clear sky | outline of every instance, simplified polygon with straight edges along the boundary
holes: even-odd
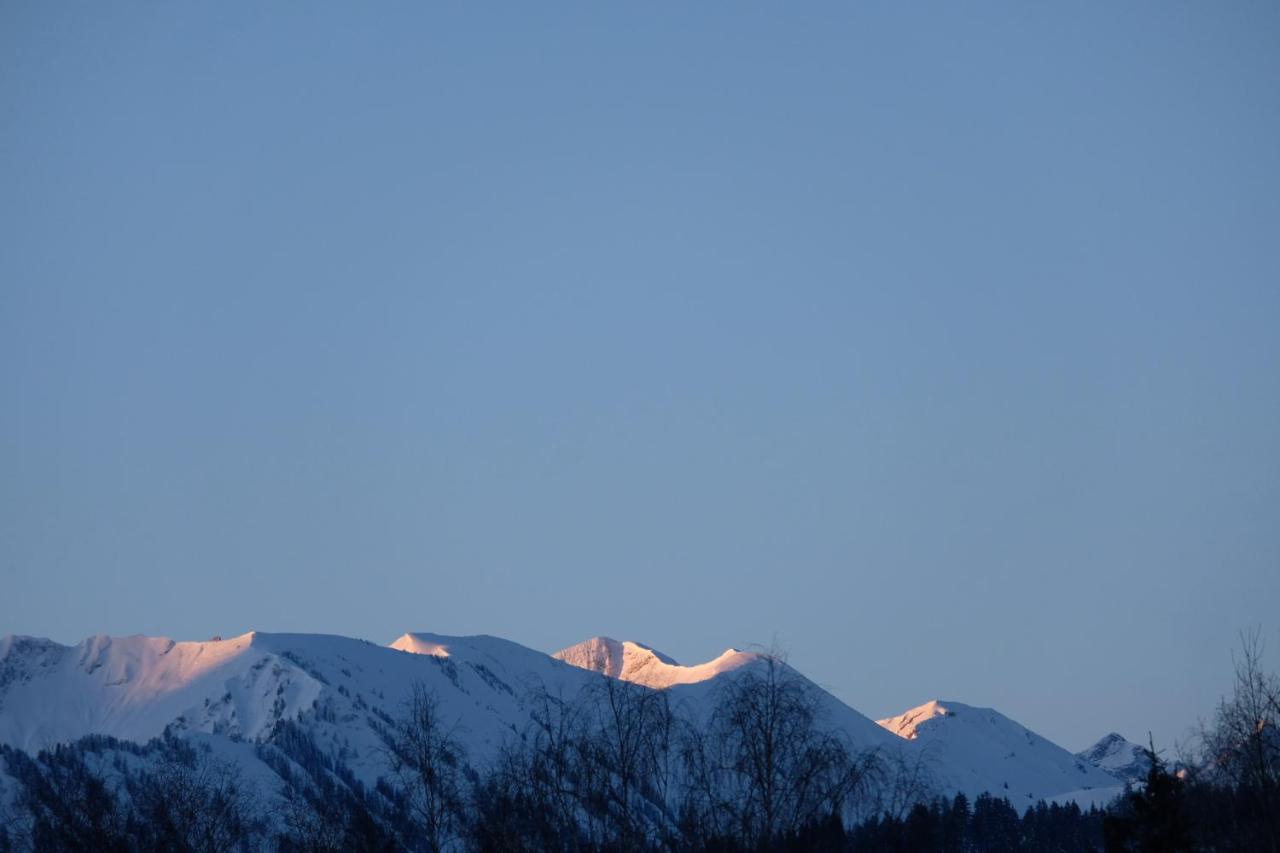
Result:
[[[997,4],[795,3],[14,3],[0,7],[0,630],[75,642],[91,633],[147,633],[194,639],[255,629],[343,633],[386,643],[405,630],[498,634],[548,652],[599,633],[646,642],[688,663],[777,636],[799,668],[872,717],[938,697],[996,707],[1075,750],[1113,728],[1133,739],[1180,737],[1226,686],[1238,630],[1260,624],[1280,665],[1280,6],[1273,2]]]

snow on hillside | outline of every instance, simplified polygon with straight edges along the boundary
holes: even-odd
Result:
[[[669,691],[673,705],[692,717],[700,719],[716,700],[715,693],[722,680],[750,672],[766,662],[761,654],[730,649],[711,661],[683,667],[670,657],[644,644],[631,641],[619,641],[606,637],[597,637],[555,653],[553,657],[580,668],[621,680]],[[788,672],[801,680],[817,701],[824,724],[845,734],[854,748],[860,750],[898,750],[899,744],[871,720],[784,664]]]
[[[710,680],[721,674],[741,667],[757,659],[756,654],[729,649],[713,660],[699,665],[683,666],[671,658],[647,646],[631,641],[619,641],[606,637],[596,637],[555,653],[553,657],[577,667],[601,673],[610,677],[659,689],[664,689],[679,684],[690,684]]]
[[[935,700],[879,722],[882,727],[909,742],[927,762],[944,789],[962,791],[971,796],[987,791],[1006,796],[1016,805],[1026,806],[1040,799],[1071,793],[1076,800],[1089,798],[1095,789],[1114,788],[1122,783],[1113,776],[1079,758],[992,709],[972,707],[961,703]]]
[[[27,637],[6,637],[0,641],[0,740],[29,750],[97,732],[132,740],[149,740],[181,717],[193,729],[256,738],[276,721],[311,705],[320,695],[321,682],[277,656],[263,654],[256,634],[250,633],[232,639],[204,642],[178,642],[165,638],[92,636],[73,648]]]
[[[455,637],[423,632],[405,633],[390,645],[389,649],[447,660],[486,676],[496,675],[517,693],[544,687],[554,693],[567,693],[597,679],[543,653],[501,638],[485,635]]]
[[[725,682],[758,671],[767,663],[761,656],[732,650],[707,663],[686,667],[642,644],[596,638],[551,656],[496,637],[408,633],[386,647],[340,636],[251,632],[234,638],[193,643],[146,637],[92,637],[72,647],[26,636],[0,638],[0,742],[31,751],[96,733],[138,743],[168,733],[216,744],[268,742],[293,725],[323,754],[369,786],[388,771],[381,733],[400,715],[412,685],[422,684],[436,696],[443,719],[457,722],[456,734],[472,763],[484,764],[504,742],[520,736],[531,720],[533,689],[572,700],[583,688],[609,676],[668,691],[674,708],[692,718],[705,717]],[[1119,780],[995,712],[954,703],[931,703],[877,724],[787,666],[814,693],[824,724],[844,734],[853,748],[899,757],[923,757],[944,792],[990,790],[1019,802],[1115,786]],[[253,750],[227,749],[238,760],[253,761]]]
[[[1150,762],[1143,747],[1126,739],[1117,733],[1112,732],[1102,738],[1091,747],[1076,754],[1077,758],[1087,762],[1124,781],[1134,783],[1144,781],[1150,768]]]
[[[73,647],[18,636],[0,639],[0,741],[30,751],[97,733],[142,743],[165,732],[201,732],[248,740],[262,739],[279,721],[300,721],[323,748],[332,748],[359,778],[371,783],[385,771],[385,758],[376,728],[399,716],[411,685],[421,682],[437,695],[444,718],[459,721],[458,735],[472,758],[483,760],[530,720],[525,698],[529,687],[541,685],[570,696],[596,676],[510,642],[489,637],[455,638],[424,634],[409,636],[447,650],[449,654],[418,654],[341,636],[250,633],[227,640],[178,643],[162,637],[91,638]]]

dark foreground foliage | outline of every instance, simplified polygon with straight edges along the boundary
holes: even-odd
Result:
[[[338,787],[313,800],[291,785],[278,800],[265,804],[237,780],[230,768],[178,741],[162,741],[140,748],[101,737],[31,756],[6,748],[0,756],[23,787],[23,821],[7,820],[0,831],[0,851],[202,851],[387,851],[412,850],[507,851],[625,851],[667,850],[743,853],[794,851],[937,851],[941,853],[1052,851],[1271,851],[1278,816],[1257,811],[1257,794],[1199,782],[1189,783],[1170,773],[1157,758],[1145,786],[1103,810],[1040,802],[1020,814],[1006,799],[983,795],[971,802],[963,795],[914,805],[902,816],[879,814],[848,827],[835,812],[812,817],[768,839],[710,832],[645,839],[627,833],[624,823],[595,836],[556,813],[533,775],[520,785],[504,769],[476,779],[463,797],[450,806],[456,825],[447,837],[425,829],[410,813],[372,809],[369,802]],[[132,748],[155,769],[140,772],[114,787],[95,761],[118,750],[127,756]]]

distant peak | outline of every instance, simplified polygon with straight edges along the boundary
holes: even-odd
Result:
[[[878,720],[878,724],[898,736],[911,741],[918,737],[919,729],[923,724],[940,717],[956,717],[959,711],[969,707],[960,703],[934,699],[910,709],[899,715]]]
[[[1145,777],[1150,766],[1150,761],[1145,749],[1141,746],[1128,740],[1118,733],[1111,732],[1098,740],[1094,745],[1076,754],[1077,757],[1123,780],[1135,782]]]
[[[1136,751],[1141,752],[1143,747],[1130,741],[1118,733],[1111,732],[1101,738],[1090,747],[1076,754],[1095,763],[1109,756],[1126,755]]]
[[[450,651],[448,645],[440,642],[431,635],[407,632],[390,644],[391,648],[414,654],[428,655],[435,657],[450,657]]]
[[[690,666],[682,666],[669,656],[647,645],[631,641],[619,641],[609,637],[598,636],[555,653],[553,657],[574,666],[603,674],[609,677],[658,689],[704,681],[741,666],[755,659],[756,655],[739,652],[731,648],[714,660],[706,663]]]

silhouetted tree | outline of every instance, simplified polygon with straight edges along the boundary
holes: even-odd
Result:
[[[898,820],[904,820],[916,804],[929,801],[937,797],[939,792],[932,768],[933,753],[927,747],[923,749],[908,750],[901,748],[892,748],[879,753],[868,778],[873,782],[874,796],[870,801],[875,813],[890,815]]]
[[[159,742],[157,758],[126,784],[133,807],[131,833],[134,843],[143,849],[172,851],[176,853],[228,853],[258,842],[262,835],[260,810],[255,793],[242,780],[237,767],[187,743],[173,738],[166,738]]]
[[[433,853],[455,846],[463,806],[464,752],[455,735],[454,725],[444,722],[437,697],[421,684],[414,684],[405,705],[404,714],[385,736],[390,763],[400,782],[409,812],[425,849]]]
[[[959,792],[947,806],[941,817],[942,826],[941,839],[941,849],[947,853],[962,853],[966,848],[967,831],[970,814],[968,799],[963,792]]]
[[[858,756],[839,735],[822,727],[817,696],[800,677],[788,668],[777,653],[762,654],[759,662],[723,681],[706,730],[690,729],[683,748],[688,791],[682,812],[682,823],[696,842],[706,845],[716,839],[731,839],[746,849],[763,849],[825,819],[830,814],[843,815],[875,763],[875,755]]]
[[[363,798],[350,791],[333,786],[318,790],[299,779],[285,786],[276,803],[276,810],[285,830],[277,839],[277,848],[284,853],[338,853],[349,850],[372,851],[391,851],[401,849],[394,833],[372,814]]]
[[[1009,853],[1020,849],[1020,821],[1018,813],[1005,798],[998,798],[984,792],[975,799],[970,826],[970,839],[975,849],[995,853]]]
[[[623,850],[643,850],[659,842],[670,819],[668,804],[673,771],[673,741],[675,721],[665,692],[614,679],[604,679],[588,687],[580,698],[579,720],[584,723],[577,751],[580,766],[576,772],[581,783],[582,802],[602,831],[601,839],[608,839],[612,848]]]
[[[1143,787],[1127,794],[1124,802],[1104,823],[1107,851],[1142,851],[1152,853],[1177,853],[1193,849],[1191,830],[1184,801],[1184,783],[1179,777],[1169,771],[1165,762],[1155,749],[1152,741],[1144,752],[1150,767]]]
[[[1241,634],[1241,651],[1233,657],[1235,677],[1231,696],[1221,700],[1211,725],[1201,727],[1199,759],[1190,765],[1192,782],[1204,781],[1216,786],[1230,788],[1236,793],[1231,804],[1232,822],[1238,824],[1241,832],[1248,832],[1258,849],[1280,851],[1280,677],[1266,670],[1262,661],[1264,649],[1260,630],[1255,629]]]
[[[18,802],[26,817],[23,833],[26,842],[33,850],[54,852],[92,850],[109,852],[130,850],[128,815],[120,806],[117,791],[103,776],[91,769],[85,759],[85,751],[70,745],[59,745],[52,750],[41,753],[37,762],[29,759],[9,763],[23,787]]]

